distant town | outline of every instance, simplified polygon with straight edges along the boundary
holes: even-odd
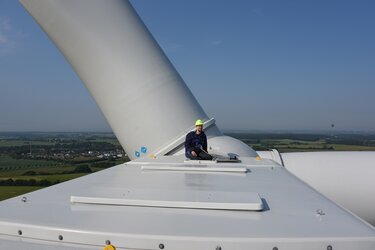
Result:
[[[114,160],[127,161],[127,156],[115,137],[112,133],[26,133],[0,133],[0,156],[6,156],[20,160],[43,160],[52,162],[56,162],[66,164],[88,163],[92,164],[97,162],[116,161]],[[0,163],[0,167],[6,167],[5,165]]]

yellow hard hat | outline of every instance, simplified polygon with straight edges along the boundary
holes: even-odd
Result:
[[[202,120],[200,119],[198,119],[195,124],[195,126],[202,126],[204,124]]]

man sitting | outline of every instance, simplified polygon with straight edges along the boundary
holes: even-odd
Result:
[[[190,159],[193,160],[212,160],[212,156],[211,155],[207,153],[207,138],[203,130],[203,121],[199,119],[198,119],[195,124],[196,128],[194,131],[190,132],[186,135],[185,146],[185,156]]]

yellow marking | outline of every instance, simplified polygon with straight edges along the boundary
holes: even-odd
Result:
[[[255,156],[257,157],[255,158],[258,162],[259,161],[263,159],[259,156]]]
[[[104,248],[104,250],[116,250],[115,246],[111,245],[106,245]]]

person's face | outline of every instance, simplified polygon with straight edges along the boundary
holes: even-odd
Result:
[[[201,133],[203,129],[203,126],[201,125],[197,125],[196,128],[197,132]]]

